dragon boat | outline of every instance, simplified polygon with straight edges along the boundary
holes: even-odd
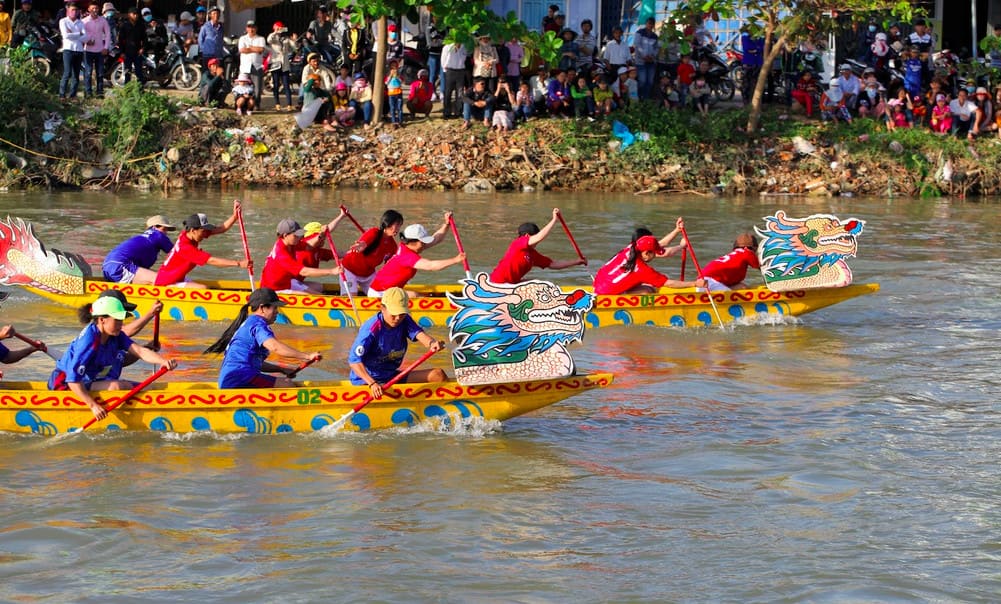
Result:
[[[636,324],[677,327],[694,327],[753,320],[756,315],[800,316],[880,289],[877,283],[854,285],[845,258],[854,257],[864,222],[857,219],[841,220],[833,216],[820,214],[801,219],[789,218],[781,211],[766,219],[765,229],[756,229],[763,238],[757,250],[765,285],[752,288],[709,292],[686,289],[662,289],[652,294],[598,295],[586,319],[589,328]],[[251,294],[244,281],[202,281],[209,289],[112,283],[92,276],[90,266],[75,254],[47,249],[34,235],[31,225],[18,218],[0,220],[0,283],[19,286],[61,305],[76,307],[92,302],[106,288],[120,289],[137,308],[137,313],[146,312],[157,300],[164,304],[163,318],[178,321],[230,321]],[[285,304],[278,322],[299,325],[338,328],[356,327],[380,310],[379,298],[342,296],[336,284],[329,284],[324,294],[280,293]],[[430,286],[410,285],[406,288],[422,295],[411,300],[411,315],[424,327],[445,326],[458,309],[450,298],[466,286],[459,284]],[[483,298],[518,296],[519,286],[491,284],[483,273],[475,278],[476,295]]]
[[[268,434],[338,429],[342,426],[359,431],[404,427],[426,422],[450,424],[478,418],[502,421],[612,383],[611,373],[580,374],[568,347],[584,338],[585,317],[594,305],[594,295],[577,289],[567,293],[548,281],[532,281],[522,284],[520,305],[508,296],[485,300],[469,296],[476,290],[476,282],[470,278],[462,291],[449,295],[456,312],[449,324],[454,382],[387,384],[383,398],[372,401],[368,388],[344,382],[305,382],[293,388],[253,389],[221,389],[209,382],[155,382],[156,375],[140,385],[153,384],[132,398],[121,392],[96,392],[95,397],[105,402],[110,414],[96,429],[181,432],[210,431],[217,433],[243,432]],[[0,382],[0,430],[55,435],[83,429],[93,419],[89,407],[68,391],[49,391],[43,382]]]

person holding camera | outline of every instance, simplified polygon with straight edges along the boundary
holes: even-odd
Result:
[[[269,71],[272,78],[272,85],[276,111],[292,110],[290,77],[290,66],[289,59],[295,51],[294,40],[289,34],[288,29],[281,21],[275,21],[273,25],[273,31],[267,38],[266,42],[270,52]],[[280,102],[280,93],[283,87],[287,104],[283,107]]]

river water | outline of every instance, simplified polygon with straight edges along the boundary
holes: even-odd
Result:
[[[330,219],[341,201],[367,226],[390,206],[434,229],[445,207],[453,209],[474,269],[490,270],[522,221],[546,222],[554,205],[561,207],[592,265],[554,274],[561,283],[588,283],[590,270],[625,244],[633,227],[644,224],[661,234],[682,214],[701,262],[727,251],[734,235],[782,208],[794,217],[823,212],[867,221],[853,268],[856,282],[880,282],[881,292],[779,323],[692,331],[633,326],[590,331],[576,353],[580,368],[615,372],[614,386],[499,425],[483,424],[448,433],[416,429],[373,434],[224,437],[93,433],[58,441],[0,433],[0,601],[561,602],[801,602],[995,602],[1001,599],[1000,410],[997,400],[1001,303],[994,275],[1001,211],[997,202],[885,199],[729,199],[539,194],[482,196],[301,190],[243,192],[251,246],[260,267],[280,218]],[[156,194],[0,194],[0,211],[30,220],[47,245],[81,253],[96,262],[115,242],[142,229],[146,215],[164,213],[176,222],[196,210],[219,222],[228,215],[232,193],[188,192],[165,198]],[[10,287],[2,321],[52,344],[66,345],[79,328],[72,313]],[[213,378],[215,361],[197,354],[225,325],[164,323],[161,337],[188,377]],[[279,336],[304,349],[326,351],[324,362],[304,378],[341,378],[352,332],[278,326]],[[5,379],[45,379],[53,362],[38,353],[18,365],[4,366]],[[211,253],[235,259],[243,254],[237,229],[204,244]],[[558,227],[539,249],[557,258],[573,258],[573,250]],[[203,267],[191,276],[242,278],[240,271]],[[441,274],[423,274],[421,282],[454,281],[462,272],[454,267]],[[455,254],[449,242],[426,254],[432,259]],[[345,222],[334,239],[345,244],[353,232]],[[663,268],[675,277],[679,266],[670,261]]]

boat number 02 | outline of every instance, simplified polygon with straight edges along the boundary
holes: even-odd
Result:
[[[297,391],[297,403],[301,405],[312,405],[321,403],[321,391],[318,389],[302,389]]]

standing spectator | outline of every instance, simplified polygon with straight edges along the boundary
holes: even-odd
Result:
[[[466,59],[467,55],[465,47],[460,42],[454,42],[444,46],[442,56],[442,64],[444,71],[444,87],[442,99],[443,107],[443,119],[451,119],[462,99],[467,83]]]
[[[419,113],[424,113],[426,118],[429,117],[433,107],[433,86],[429,78],[429,72],[426,68],[418,71],[418,79],[411,84],[406,105],[414,118]]]
[[[506,42],[505,46],[507,50],[508,58],[505,71],[506,70],[507,82],[511,90],[516,91],[520,89],[521,73],[521,63],[525,55],[524,50],[516,36],[512,38]]]
[[[147,41],[147,49],[153,52],[157,59],[162,57],[168,43],[167,32],[163,22],[155,17],[151,8],[146,7],[141,10],[142,18],[146,25]]]
[[[12,33],[10,42],[12,46],[16,47],[20,45],[24,39],[30,32],[31,28],[35,27],[38,22],[38,15],[33,9],[32,0],[22,0],[20,9],[14,11],[11,20]]]
[[[678,66],[677,71],[678,89],[680,104],[684,108],[687,104],[687,99],[688,91],[693,81],[696,70],[692,63],[692,59],[691,54],[686,53],[681,56],[681,61]]]
[[[360,20],[344,33],[342,40],[341,53],[344,64],[348,65],[350,73],[364,71],[364,64],[368,56],[369,49],[371,45],[364,27],[364,22]]]
[[[602,58],[608,67],[609,81],[611,82],[616,79],[620,68],[626,67],[631,57],[629,46],[622,41],[623,30],[617,26],[612,29],[612,40],[608,41],[602,53]]]
[[[83,20],[86,36],[84,62],[84,88],[86,97],[91,97],[93,93],[92,82],[93,77],[96,76],[97,87],[97,94],[100,98],[104,92],[104,59],[110,49],[112,42],[109,25],[106,19],[100,14],[97,0],[91,0],[88,6],[88,14]]]
[[[471,89],[467,92],[463,98],[463,129],[468,129],[473,118],[482,119],[483,125],[489,128],[491,125],[491,121],[494,97],[486,90],[486,81],[482,78],[475,78]]]
[[[534,99],[528,82],[524,81],[520,83],[518,91],[516,95],[516,101],[514,111],[514,117],[516,121],[527,122],[534,112]]]
[[[981,43],[981,48],[988,48],[987,56],[990,60],[990,67],[995,70],[1001,70],[1001,23],[993,25],[993,35],[988,35]]]
[[[102,7],[102,13],[109,26],[110,46],[114,46],[117,42],[118,38],[118,27],[119,15],[113,3],[109,2],[105,2]]]
[[[917,46],[913,46],[909,49],[907,58],[903,61],[904,77],[904,87],[911,96],[920,95],[922,91],[923,85],[924,62],[920,58],[920,51]]]
[[[350,95],[350,102],[355,108],[355,116],[361,114],[365,128],[368,128],[372,118],[373,106],[373,91],[364,73],[360,72],[355,75],[354,83],[351,88]]]
[[[511,89],[506,77],[502,75],[498,79],[497,89],[494,94],[494,104],[492,118],[492,126],[499,132],[506,132],[514,128],[514,118],[513,107],[516,101],[515,95]]]
[[[951,132],[958,137],[962,137],[968,135],[971,131],[975,114],[977,110],[977,104],[970,100],[966,88],[960,87],[957,92],[956,97],[949,104],[949,109],[952,116]]]
[[[917,47],[923,64],[923,68],[922,77],[923,81],[929,81],[932,71],[932,54],[931,52],[934,40],[925,20],[923,18],[919,18],[914,21],[912,33],[908,36],[908,44],[912,47]]]
[[[272,79],[272,85],[276,111],[292,110],[289,57],[295,52],[295,45],[291,40],[287,29],[281,21],[275,21],[273,25],[273,32],[267,37],[267,43],[270,54],[269,69]],[[286,102],[285,108],[281,104],[279,95],[284,87]]]
[[[198,40],[199,50],[203,66],[207,68],[209,60],[215,58],[221,61],[223,52],[223,42],[224,32],[223,25],[220,21],[220,11],[218,7],[213,6],[208,12],[208,21],[199,29]]]
[[[646,20],[645,27],[638,30],[634,37],[634,63],[638,71],[638,90],[639,98],[644,99],[650,98],[656,78],[657,60],[660,45],[657,33],[655,29],[655,19],[651,17]]]
[[[598,45],[598,41],[596,37],[593,33],[593,22],[589,19],[585,19],[580,24],[581,32],[577,39],[578,53],[578,61],[577,68],[579,73],[584,75],[590,80]]]
[[[207,21],[207,10],[205,6],[197,6],[194,13],[195,17],[193,24],[194,37],[196,43],[201,28]]]
[[[125,76],[126,84],[129,80],[133,71],[141,85],[145,82],[145,75],[143,71],[143,60],[142,56],[147,43],[146,29],[145,24],[139,22],[139,12],[137,7],[128,8],[127,19],[119,28],[118,44],[124,58]]]
[[[763,58],[765,42],[761,36],[753,36],[745,28],[741,35],[741,68],[743,72],[741,94],[744,105],[750,104],[763,63]]]
[[[334,63],[333,47],[332,42],[333,28],[333,24],[329,19],[328,10],[325,5],[321,5],[316,11],[314,20],[310,22],[304,36],[315,43],[318,50],[325,61],[330,64]]]
[[[11,16],[6,10],[3,0],[0,0],[0,47],[5,47],[11,44],[12,34],[13,33]]]
[[[390,119],[394,128],[401,128],[403,120],[403,104],[402,81],[398,73],[398,66],[396,62],[389,62],[389,72],[385,79],[386,93],[388,100]]]
[[[427,47],[428,59],[429,79],[432,83],[435,90],[433,100],[437,100],[444,97],[444,75],[442,67],[442,53],[444,45],[444,34],[438,29],[437,16],[432,14],[429,19],[425,33],[425,40]]]
[[[254,90],[254,101],[255,107],[260,107],[263,87],[263,54],[267,45],[266,39],[258,35],[255,21],[251,20],[246,23],[246,34],[238,39],[238,48],[240,55],[240,61],[239,70],[241,74],[248,74],[253,82]]]
[[[394,30],[388,31],[388,39],[386,47],[386,62],[387,66],[391,62],[396,62],[398,65],[402,63],[404,54],[404,48],[402,43],[399,38],[398,33]]]
[[[557,67],[564,71],[571,69],[576,69],[579,57],[579,51],[576,41],[577,33],[570,29],[565,29],[559,32],[564,44],[560,47],[561,55]]]
[[[185,51],[195,40],[194,17],[189,11],[184,11],[178,16],[178,21],[173,27],[172,31],[180,37],[184,43]]]
[[[79,9],[74,3],[66,6],[67,16],[59,21],[59,27],[62,39],[63,72],[59,88],[60,99],[75,98],[77,94],[85,47],[88,40],[84,23],[80,18]]]
[[[567,83],[567,76],[565,70],[557,70],[555,77],[551,78],[548,85],[546,100],[546,104],[550,113],[555,116],[559,115],[568,118],[572,115],[572,109],[570,92]]]
[[[487,90],[492,90],[495,86],[497,75],[497,67],[499,59],[497,51],[490,42],[490,35],[482,31],[477,37],[478,43],[473,52],[473,78],[484,78]]]
[[[548,12],[542,19],[541,26],[541,30],[544,35],[547,31],[552,31],[555,33],[559,33],[559,27],[556,23],[555,17],[559,11],[560,7],[555,4],[548,5]]]

